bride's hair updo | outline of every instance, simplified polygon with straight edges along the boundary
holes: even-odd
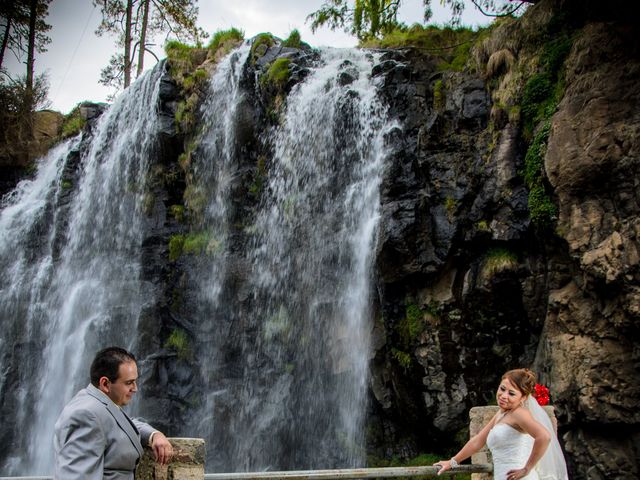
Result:
[[[521,369],[516,369],[508,371],[502,376],[502,379],[508,379],[524,396],[530,395],[534,390],[536,382],[536,374],[529,369],[523,368]]]

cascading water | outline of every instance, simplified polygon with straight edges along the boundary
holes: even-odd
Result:
[[[363,422],[365,414],[369,343],[371,325],[370,270],[378,216],[380,175],[385,152],[383,137],[392,127],[379,100],[371,73],[375,58],[365,52],[325,50],[315,69],[288,95],[286,112],[268,140],[274,155],[267,163],[261,199],[253,219],[242,218],[246,250],[234,252],[227,244],[211,260],[212,268],[202,278],[203,295],[210,301],[199,322],[208,333],[203,351],[202,374],[208,393],[193,428],[208,441],[207,471],[326,468],[363,465],[364,455]],[[223,85],[234,85],[233,93],[220,100],[211,99],[204,109],[222,117],[208,117],[218,125],[202,137],[208,143],[200,150],[201,160],[217,165],[215,179],[205,176],[206,184],[215,186],[217,192],[231,191],[238,176],[238,148],[234,148],[239,114],[229,119],[228,113],[239,111],[246,98],[240,93],[243,64],[236,59],[234,68],[220,69],[211,86],[215,92]],[[228,195],[212,194],[207,225],[211,232],[228,232],[234,216],[229,213]],[[229,168],[229,155],[236,155],[236,163]]]
[[[207,471],[356,467],[364,463],[363,421],[365,416],[371,317],[371,265],[378,219],[380,176],[386,153],[384,136],[396,126],[388,120],[371,73],[376,56],[356,50],[322,50],[304,80],[292,89],[277,127],[258,132],[256,85],[249,46],[233,52],[216,67],[202,110],[183,200],[191,213],[192,235],[207,244],[201,253],[170,267],[179,271],[182,302],[189,317],[177,319],[192,329],[194,340],[191,361],[197,364],[198,376],[183,375],[189,387],[195,384],[193,398],[180,398],[186,424],[170,424],[174,436],[205,437],[207,444]],[[150,165],[157,156],[158,105],[161,65],[130,87],[101,118],[88,141],[73,140],[56,148],[42,163],[34,180],[22,184],[5,200],[0,218],[0,357],[1,443],[5,448],[0,465],[2,474],[45,474],[51,472],[52,451],[49,447],[56,415],[76,391],[88,383],[87,367],[97,348],[113,343],[135,350],[141,314],[159,302],[155,287],[142,280],[141,252],[150,218],[145,213]]]
[[[52,472],[53,453],[50,446],[55,419],[66,402],[88,382],[88,365],[96,349],[110,343],[131,348],[135,346],[139,313],[144,304],[154,301],[140,281],[140,254],[145,222],[143,211],[147,172],[156,142],[154,134],[158,127],[156,104],[162,67],[158,66],[124,93],[100,119],[87,150],[76,151],[78,141],[65,143],[52,151],[42,162],[34,180],[22,184],[6,200],[0,219],[0,316],[3,332],[0,350],[3,365],[12,365],[12,369],[3,369],[0,379],[0,397],[2,401],[3,444],[10,452],[1,470],[9,474],[39,474]],[[77,174],[65,175],[76,168]]]

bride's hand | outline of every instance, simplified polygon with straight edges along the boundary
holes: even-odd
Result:
[[[440,475],[444,472],[451,469],[450,461],[444,460],[445,461],[440,461],[433,464],[435,466],[439,466],[440,468],[436,474]]]
[[[518,480],[526,476],[529,472],[527,468],[524,468],[520,469],[516,469],[508,471],[507,474],[506,479],[509,480]]]

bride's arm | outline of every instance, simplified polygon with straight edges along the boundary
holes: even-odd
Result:
[[[474,436],[463,446],[461,450],[457,453],[449,460],[443,460],[433,464],[441,467],[438,473],[438,475],[450,469],[471,456],[482,448],[486,443],[487,437],[497,418],[497,413],[483,428],[479,433]],[[456,465],[452,465],[453,462]]]
[[[507,480],[517,480],[527,475],[534,467],[544,454],[549,444],[551,437],[546,428],[534,419],[529,411],[523,408],[518,408],[513,413],[513,419],[515,423],[520,429],[534,438],[534,444],[530,455],[524,467],[520,469],[512,470],[507,473]]]

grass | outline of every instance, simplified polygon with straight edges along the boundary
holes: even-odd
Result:
[[[386,48],[411,47],[426,51],[438,60],[438,70],[442,71],[447,70],[459,71],[463,70],[470,56],[470,51],[480,32],[466,27],[453,28],[434,25],[423,26],[416,24],[410,27],[400,27],[384,35],[381,39],[371,38],[360,42],[360,46],[364,48]]]
[[[504,248],[496,248],[489,250],[485,256],[484,263],[482,269],[483,275],[490,277],[500,272],[513,269],[518,266],[518,260],[517,255],[513,252]]]
[[[222,47],[226,51],[223,53],[227,53],[238,43],[244,41],[244,32],[236,28],[233,27],[227,30],[220,30],[215,32],[212,39],[206,48],[215,54]]]
[[[175,351],[180,359],[188,359],[190,356],[190,350],[188,337],[185,331],[180,329],[174,329],[171,333],[167,340],[165,341],[164,348]]]
[[[62,140],[76,135],[83,129],[86,124],[86,120],[81,116],[79,104],[68,114],[64,118],[61,130],[61,134]]]
[[[410,354],[395,348],[391,348],[391,356],[395,359],[405,372],[411,367],[412,363],[412,359]]]
[[[424,317],[425,313],[417,304],[407,304],[405,312],[405,317],[398,322],[398,333],[400,337],[401,343],[405,348],[408,348],[414,344],[425,327],[425,322]]]
[[[282,44],[285,47],[301,49],[302,45],[301,36],[298,29],[292,30],[287,39],[284,40]]]
[[[290,72],[289,68],[291,61],[289,58],[277,58],[271,65],[268,70],[262,78],[263,84],[269,85],[281,91],[286,85],[290,77]]]
[[[369,468],[403,467],[422,466],[431,466],[438,461],[450,458],[451,456],[451,451],[447,454],[424,453],[409,459],[401,459],[397,457],[393,457],[389,459],[383,459],[375,457],[369,457],[367,463]],[[456,474],[455,477],[445,477],[448,478],[454,478],[458,480],[469,480],[472,476],[469,474]],[[435,477],[420,476],[410,478],[417,480],[424,480]]]

